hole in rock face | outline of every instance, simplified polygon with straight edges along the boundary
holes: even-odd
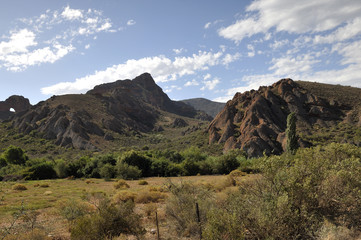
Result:
[[[15,112],[15,109],[14,108],[10,108],[10,112]]]

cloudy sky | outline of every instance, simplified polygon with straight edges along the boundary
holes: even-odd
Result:
[[[289,77],[296,80],[312,81],[361,87],[361,0],[261,0],[251,1],[229,0],[105,0],[59,1],[37,0],[3,0],[0,6],[0,102],[13,94],[26,96],[34,104],[51,96],[72,93],[84,93],[96,85],[122,79],[131,79],[144,72],[150,72],[155,80],[171,98],[177,100],[198,97],[224,102],[232,98],[235,93],[269,85],[282,78]]]

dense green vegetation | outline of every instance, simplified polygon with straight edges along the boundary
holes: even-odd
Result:
[[[29,159],[22,149],[18,147],[10,146],[1,154],[0,161],[0,178],[7,181],[23,179],[30,180],[35,180],[72,177],[79,178],[100,178],[109,179],[114,178],[133,179],[137,179],[141,177],[160,176],[162,177],[179,176],[218,174],[227,174],[241,165],[241,162],[246,162],[246,156],[242,151],[238,150],[231,151],[224,155],[218,156],[211,156],[201,152],[199,148],[195,147],[191,147],[183,151],[156,150],[128,151],[111,154],[94,154],[91,156],[83,156],[73,160],[67,160],[59,159],[55,160],[37,159]]]

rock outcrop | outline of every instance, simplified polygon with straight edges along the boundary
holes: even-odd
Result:
[[[291,112],[295,112],[297,117],[297,127],[300,129],[306,129],[317,123],[321,126],[330,126],[341,120],[344,116],[344,110],[348,106],[340,106],[333,101],[327,100],[314,95],[309,92],[290,79],[283,79],[268,87],[260,87],[258,91],[253,90],[242,93],[237,93],[232,100],[228,101],[224,108],[211,123],[208,128],[209,140],[209,144],[218,143],[224,144],[224,151],[235,148],[239,148],[245,150],[250,157],[257,157],[266,154],[279,154],[284,151],[286,138],[285,139],[286,121],[287,115]],[[306,146],[309,144],[300,140],[299,145]]]
[[[13,117],[13,126],[17,128],[25,134],[35,131],[43,137],[47,139],[53,139],[56,144],[66,147],[72,147],[82,149],[98,150],[98,146],[97,142],[100,138],[106,141],[112,141],[117,133],[123,135],[153,131],[156,129],[159,116],[164,112],[175,114],[174,118],[180,116],[194,118],[198,117],[200,113],[187,104],[170,100],[169,98],[154,81],[150,74],[145,73],[132,80],[121,80],[111,83],[99,85],[85,94],[79,94],[55,96],[34,106],[27,111],[18,113]]]
[[[0,101],[0,120],[4,120],[9,119],[13,114],[14,116],[14,112],[10,111],[12,109],[16,112],[20,112],[28,110],[31,106],[29,99],[26,98],[22,96],[14,95],[3,101]]]

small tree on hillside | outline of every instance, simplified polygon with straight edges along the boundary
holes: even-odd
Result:
[[[287,118],[287,127],[286,131],[287,143],[286,149],[288,153],[294,154],[298,147],[298,138],[296,134],[296,120],[297,122],[296,116],[294,112],[293,112],[289,114]]]

